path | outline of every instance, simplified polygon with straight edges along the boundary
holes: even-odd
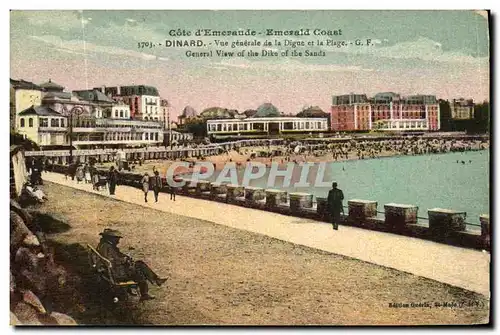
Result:
[[[482,294],[490,298],[490,253],[451,246],[420,239],[352,227],[340,226],[338,231],[334,231],[330,225],[321,222],[211,201],[192,198],[178,195],[175,202],[169,200],[169,194],[160,193],[159,203],[154,203],[154,197],[151,191],[149,196],[150,202],[145,204],[142,191],[132,187],[119,185],[113,198],[162,211],[209,221],[219,224],[262,234],[282,240],[306,246],[392,268],[435,280]],[[78,189],[111,197],[107,190],[93,191],[90,184],[78,184],[70,179],[66,180],[64,175],[49,172],[44,174],[42,179]]]

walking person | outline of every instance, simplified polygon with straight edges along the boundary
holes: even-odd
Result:
[[[99,191],[99,185],[100,179],[99,174],[96,168],[95,167],[91,167],[92,178],[93,188],[95,190]]]
[[[340,221],[340,213],[344,214],[343,203],[344,196],[342,190],[337,188],[338,184],[335,182],[332,183],[332,188],[329,192],[328,197],[328,207],[330,215],[332,225],[334,230],[338,230],[338,225]]]
[[[84,167],[85,183],[90,183],[92,182],[91,173],[91,169],[89,165],[87,164],[86,163]]]
[[[79,183],[84,180],[84,172],[83,167],[80,163],[77,168],[76,173],[77,183]]]
[[[147,199],[148,194],[150,185],[150,178],[148,173],[146,172],[143,177],[141,181],[142,184],[142,188],[144,193],[144,199],[146,203],[148,202]]]
[[[154,171],[154,176],[152,179],[152,187],[154,194],[156,204],[158,201],[158,197],[159,193],[163,186],[162,184],[162,180],[157,170]]]
[[[115,166],[111,166],[108,175],[108,182],[110,195],[115,195],[115,189],[117,184],[118,178],[118,174],[114,167]]]
[[[176,191],[176,186],[175,188],[174,184],[177,180],[176,181],[177,177],[175,175],[173,178],[173,182],[171,183],[169,183],[169,187],[170,199],[171,200],[175,201]]]

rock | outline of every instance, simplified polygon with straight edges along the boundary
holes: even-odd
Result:
[[[15,292],[16,288],[16,285],[14,275],[13,277],[12,272],[10,272],[10,292],[11,294]]]
[[[42,325],[42,324],[38,319],[38,314],[35,308],[24,302],[19,302],[13,309],[12,311],[17,317],[20,322],[24,325]]]
[[[71,317],[65,314],[60,313],[56,312],[52,312],[50,315],[51,317],[55,319],[58,325],[77,325],[76,321]]]
[[[26,236],[33,235],[26,225],[22,217],[17,213],[13,211],[10,211],[10,226],[11,230],[10,235],[10,242],[11,248],[16,248],[21,245]]]
[[[22,325],[22,324],[14,313],[11,310],[10,315],[10,325],[13,326]]]
[[[38,297],[37,297],[32,291],[29,290],[22,292],[23,296],[23,301],[36,309],[38,313],[42,314],[46,314],[47,312],[45,308]]]
[[[37,269],[39,261],[38,257],[34,254],[32,253],[30,249],[24,247],[20,247],[17,251],[15,255],[14,261],[16,266],[20,267],[24,270],[32,271]]]
[[[40,243],[37,237],[34,235],[30,233],[24,238],[23,242],[22,242],[24,246],[30,247],[34,246],[35,247],[40,246]]]

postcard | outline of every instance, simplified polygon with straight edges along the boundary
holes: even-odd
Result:
[[[10,324],[14,326],[122,325],[193,326],[392,326],[491,325],[490,146],[490,11],[484,10],[12,10],[10,14]]]

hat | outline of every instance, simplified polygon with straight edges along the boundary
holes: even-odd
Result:
[[[109,237],[114,237],[121,238],[123,237],[121,233],[117,230],[106,228],[104,231],[99,234],[102,235],[104,237],[108,236]]]

